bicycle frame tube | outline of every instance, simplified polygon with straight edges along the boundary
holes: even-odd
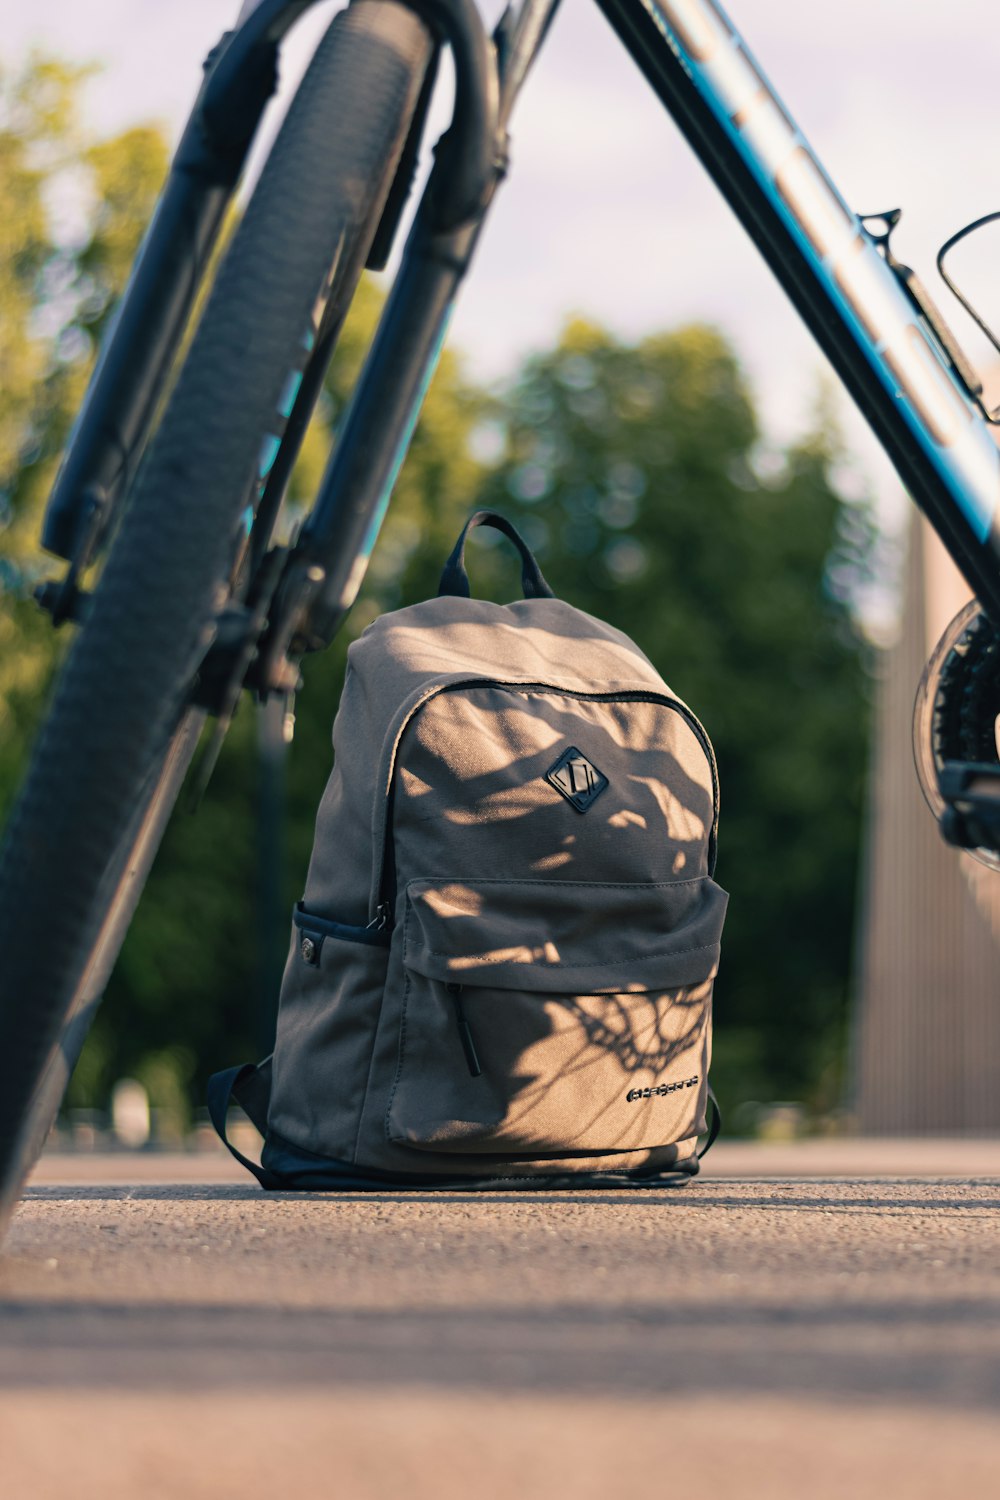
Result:
[[[905,485],[932,522],[974,591],[995,620],[1000,621],[1000,534],[998,530],[1000,456],[985,420],[951,366],[937,336],[915,307],[857,216],[848,208],[724,12],[711,0],[596,0],[601,9],[770,264],[893,461]]]

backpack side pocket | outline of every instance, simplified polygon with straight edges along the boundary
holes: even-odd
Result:
[[[386,979],[390,933],[344,923],[299,904],[295,908],[290,949],[281,989],[274,1056],[273,1086],[268,1121],[269,1129],[291,1144],[321,1156],[349,1159],[353,1152],[364,1095],[369,1057]]]

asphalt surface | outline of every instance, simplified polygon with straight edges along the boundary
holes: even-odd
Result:
[[[633,1193],[335,1196],[267,1195],[235,1178],[222,1158],[47,1160],[31,1188],[0,1258],[0,1492],[6,1500],[304,1497],[489,1497],[689,1492],[768,1500],[1000,1493],[1000,1143],[900,1143],[894,1175],[856,1175],[870,1143],[820,1143],[720,1152],[714,1173],[683,1189]],[[963,1152],[991,1175],[961,1176]],[[954,1176],[910,1175],[930,1160]],[[826,1159],[826,1175],[792,1176]]]

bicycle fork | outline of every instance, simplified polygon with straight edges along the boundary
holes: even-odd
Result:
[[[435,148],[436,159],[407,240],[400,268],[344,420],[313,509],[286,561],[252,680],[259,693],[292,690],[298,677],[297,661],[304,653],[326,648],[350,610],[362,582],[445,339],[458,291],[467,271],[493,197],[507,169],[507,124],[513,105],[557,9],[559,0],[524,0],[516,14],[509,7],[490,43],[475,10],[458,0],[404,0],[432,25],[437,24],[452,47],[456,71],[456,109],[452,125]]]

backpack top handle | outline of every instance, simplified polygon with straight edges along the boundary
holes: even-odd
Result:
[[[443,569],[437,596],[470,597],[471,591],[464,560],[465,543],[469,531],[478,526],[490,526],[507,536],[519,551],[522,562],[522,586],[525,599],[555,597],[528,545],[512,523],[503,514],[486,509],[475,512],[466,523]]]

